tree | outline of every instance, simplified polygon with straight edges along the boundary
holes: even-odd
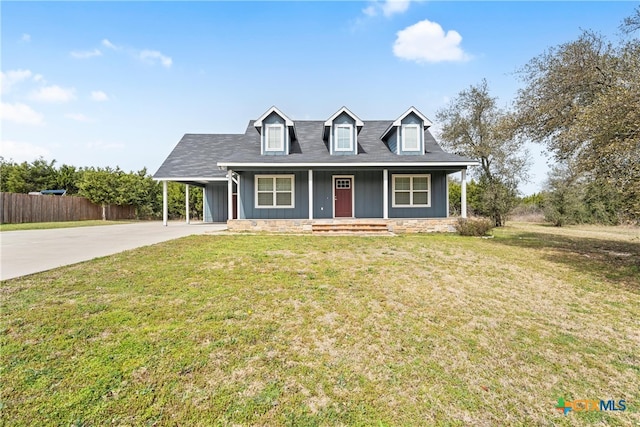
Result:
[[[576,176],[587,182],[595,182],[616,191],[622,202],[621,209],[628,218],[640,221],[640,112],[640,42],[637,38],[615,45],[594,33],[586,31],[577,40],[554,47],[532,60],[519,72],[526,85],[519,92],[517,98],[517,123],[523,135],[545,145],[559,163],[571,164]],[[637,8],[635,16],[628,19],[623,26],[630,33],[636,30],[640,12]]]
[[[94,203],[102,205],[102,219],[106,221],[106,206],[110,204],[117,204],[119,194],[118,185],[118,179],[122,172],[119,168],[114,169],[108,168],[89,168],[84,171],[81,181],[78,184],[79,190],[79,194]]]
[[[481,168],[477,174],[479,178],[480,196],[477,213],[489,216],[496,226],[503,226],[507,213],[516,205],[517,187],[519,183],[527,179],[527,153],[512,132],[513,120],[511,116],[497,107],[496,98],[490,96],[487,81],[483,80],[480,84],[461,91],[455,99],[445,108],[437,112],[437,119],[443,125],[440,137],[444,146],[457,153],[480,160]]]

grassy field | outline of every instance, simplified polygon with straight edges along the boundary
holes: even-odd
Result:
[[[31,223],[5,224],[0,224],[0,231],[8,231],[31,230],[45,229],[66,228],[77,227],[96,226],[120,224],[126,223],[129,221],[113,221],[91,220],[87,220],[83,221],[69,221],[53,222]]]
[[[413,235],[394,237],[354,237],[238,235],[194,236],[2,283],[1,419],[4,425],[376,425],[475,425],[640,425],[640,233],[637,228],[555,228],[521,223],[496,231],[493,240],[447,235]],[[553,408],[559,399],[626,399],[626,412],[575,412],[565,415]]]

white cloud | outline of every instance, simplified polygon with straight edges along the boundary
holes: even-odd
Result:
[[[471,58],[461,49],[460,45],[462,38],[458,32],[451,30],[445,33],[442,27],[437,23],[427,20],[423,20],[402,30],[397,33],[397,38],[393,47],[393,52],[395,56],[420,63],[429,62],[458,61],[464,61]]]
[[[63,88],[56,85],[43,87],[31,93],[30,98],[35,101],[51,103],[65,103],[75,99],[75,88]]]
[[[65,117],[72,120],[86,123],[93,122],[93,120],[85,116],[84,114],[80,113],[67,113],[69,114],[65,114]]]
[[[119,50],[120,48],[112,43],[107,39],[103,39],[101,43],[102,43],[103,46],[113,50]]]
[[[23,33],[21,37],[21,41],[26,42],[28,42],[27,43],[31,41],[31,37],[30,34],[24,33]]]
[[[105,92],[101,91],[92,91],[91,94],[91,99],[94,101],[100,102],[109,100],[109,98],[107,94]]]
[[[0,118],[3,120],[9,121],[20,124],[35,125],[39,125],[43,124],[43,116],[29,107],[28,105],[20,103],[11,104],[2,102],[0,105]]]
[[[150,63],[151,64],[155,64],[157,59],[164,67],[168,68],[172,66],[172,59],[162,54],[161,52],[152,50],[142,50],[139,54],[139,59],[144,62]]]
[[[75,58],[80,59],[85,59],[102,55],[102,52],[98,49],[97,48],[92,50],[86,51],[74,51],[70,52],[70,55]]]
[[[2,140],[1,145],[2,151],[1,155],[8,160],[10,159],[16,162],[31,161],[40,157],[48,158],[51,157],[51,152],[46,148],[25,142],[20,142],[9,140]]]
[[[371,17],[377,16],[380,12],[386,17],[390,17],[395,14],[405,13],[408,9],[412,0],[391,0],[377,1],[377,0],[372,2],[364,9],[362,11],[366,16]]]
[[[25,80],[27,80],[32,76],[32,72],[29,70],[25,70],[20,69],[16,70],[10,70],[5,73],[0,71],[0,91],[3,93],[7,93],[11,88],[13,86]]]

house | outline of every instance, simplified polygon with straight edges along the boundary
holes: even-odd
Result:
[[[448,174],[462,171],[462,217],[466,216],[465,174],[467,168],[478,164],[475,160],[444,152],[429,130],[432,122],[415,108],[410,108],[394,120],[362,120],[346,107],[341,108],[325,120],[293,120],[275,106],[254,120],[250,120],[244,134],[185,134],[153,177],[164,183],[164,224],[167,220],[166,181],[174,181],[204,189],[204,222],[227,222],[230,230],[246,230],[311,231],[315,226],[337,224],[381,224],[393,231],[444,231],[452,229],[453,219],[448,216]]]

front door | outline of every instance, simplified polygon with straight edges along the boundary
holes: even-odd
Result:
[[[352,203],[353,199],[352,189],[353,179],[352,177],[334,177],[334,217],[353,217],[353,207]]]

